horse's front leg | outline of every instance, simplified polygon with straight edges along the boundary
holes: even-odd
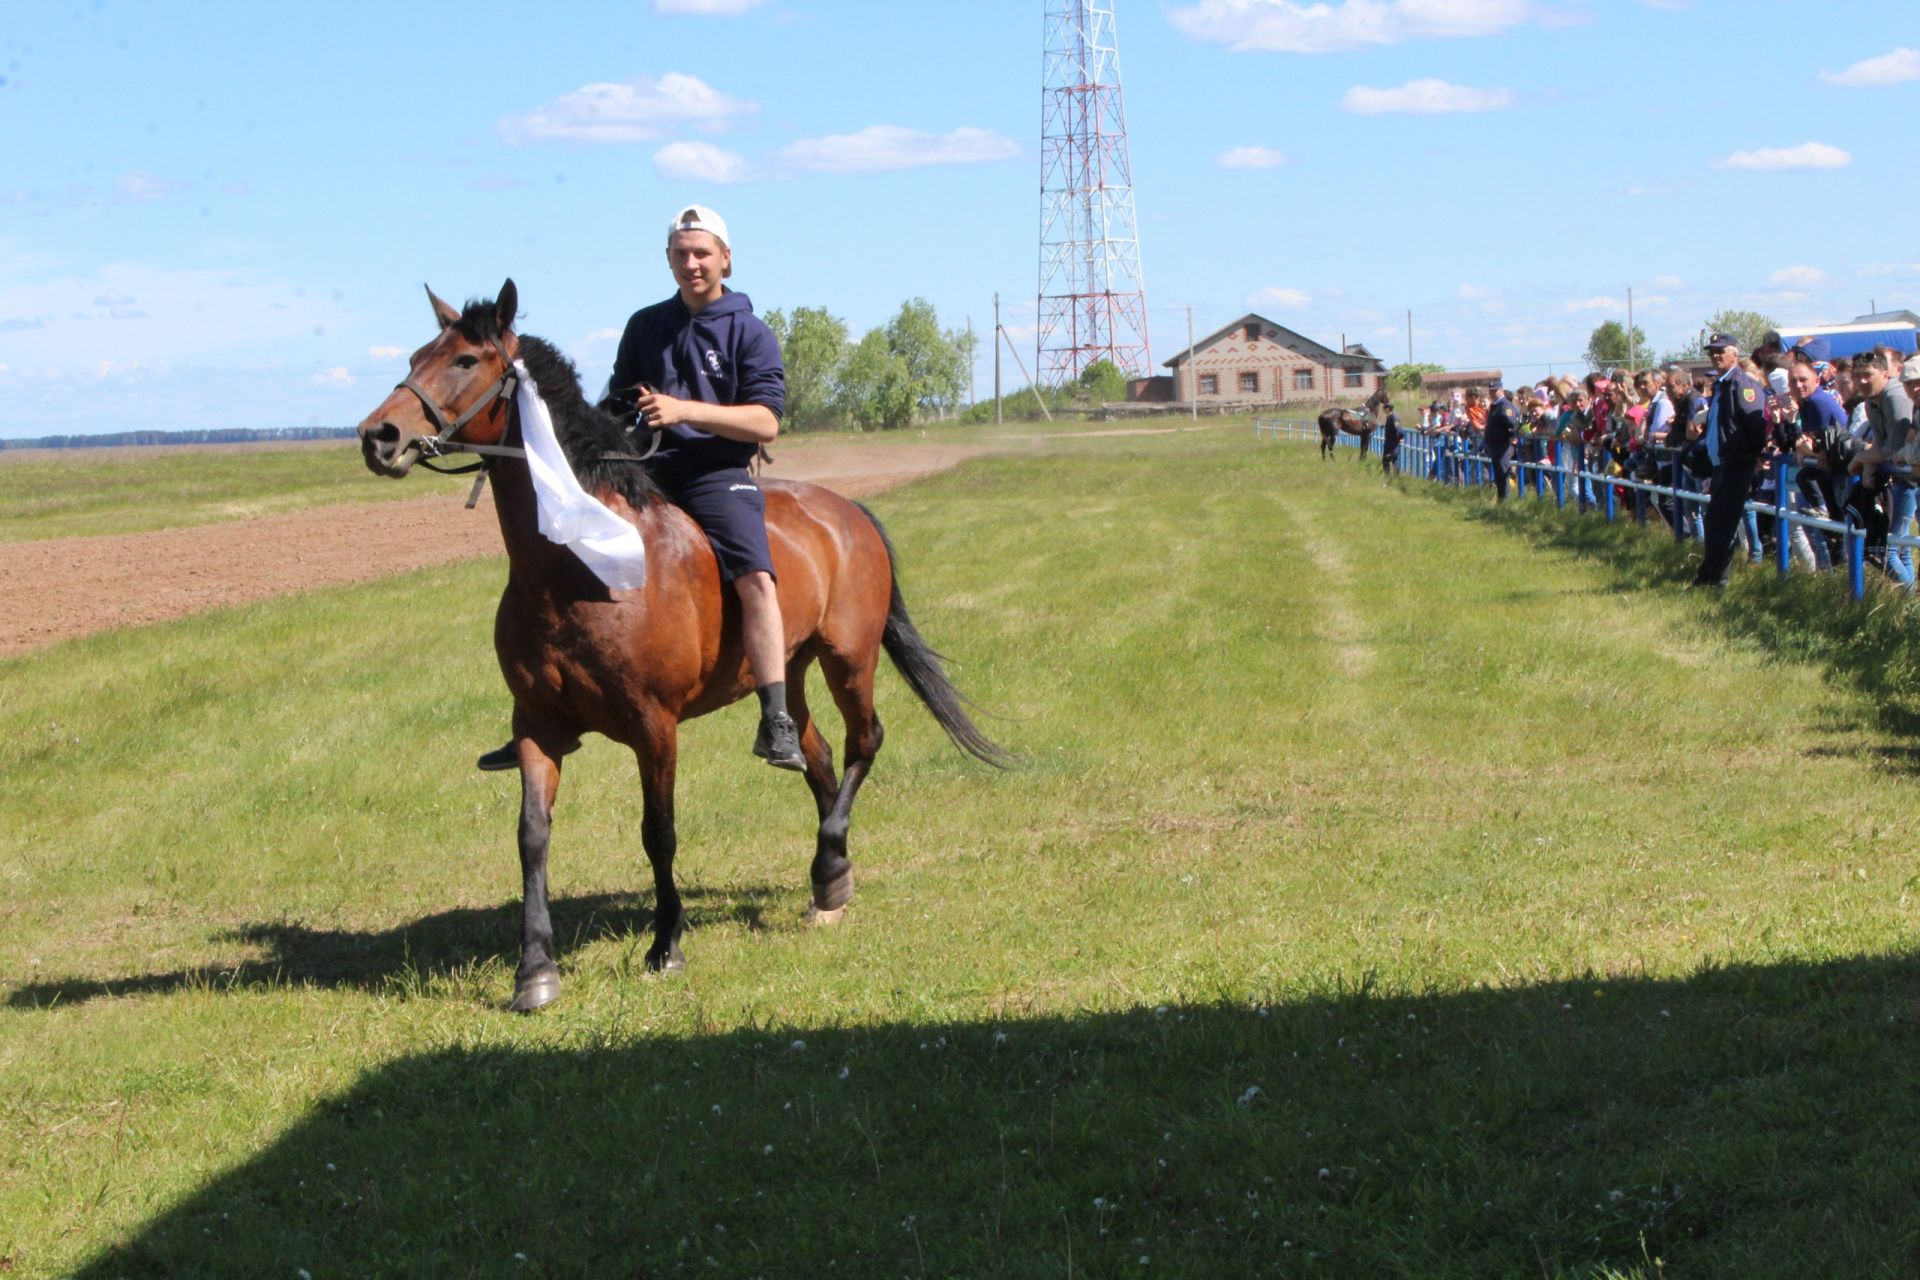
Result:
[[[515,991],[510,1007],[514,1012],[529,1013],[551,1003],[559,996],[560,980],[555,960],[547,888],[547,864],[553,806],[560,778],[560,754],[543,749],[533,738],[522,736],[518,742],[523,790],[518,835],[523,884],[521,955],[515,978]]]
[[[643,744],[636,749],[644,798],[642,841],[654,875],[656,902],[654,940],[645,957],[649,971],[672,972],[685,969],[685,960],[678,944],[686,925],[685,910],[673,876],[673,864],[677,848],[674,812],[674,792],[677,764],[677,724],[663,716],[659,722],[649,727]]]

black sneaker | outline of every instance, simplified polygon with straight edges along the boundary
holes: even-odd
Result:
[[[476,767],[482,771],[503,771],[516,769],[520,766],[516,743],[510,741],[500,747],[480,755],[476,761]]]
[[[799,747],[797,727],[792,718],[784,714],[777,713],[762,717],[752,752],[776,767],[797,771],[805,770],[805,761]]]
[[[476,759],[476,768],[482,771],[503,771],[519,769],[519,760],[516,743],[510,740],[501,747],[483,754]],[[570,754],[581,746],[580,740],[576,738],[571,744],[563,749],[562,756]]]

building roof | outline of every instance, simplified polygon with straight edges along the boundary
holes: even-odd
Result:
[[[1887,325],[1908,324],[1920,327],[1920,315],[1908,309],[1897,309],[1886,311],[1876,312],[1856,317],[1852,323],[1856,325]]]
[[[1478,370],[1450,370],[1422,373],[1420,377],[1423,388],[1431,386],[1478,385],[1484,386],[1494,380],[1502,378],[1502,371],[1495,369],[1482,369]]]
[[[1385,364],[1357,344],[1350,344],[1346,351],[1338,351],[1256,313],[1247,313],[1234,321],[1195,341],[1191,349],[1197,354],[1219,340],[1242,330],[1248,323],[1257,321],[1263,328],[1276,331],[1282,343],[1329,364],[1345,368],[1357,364],[1373,367],[1368,371],[1385,372]],[[1163,367],[1177,370],[1187,357],[1187,350],[1181,350],[1173,358],[1163,361]]]

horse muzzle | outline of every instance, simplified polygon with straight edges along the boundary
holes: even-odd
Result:
[[[408,474],[421,455],[419,437],[406,434],[392,422],[382,421],[376,425],[363,423],[359,430],[363,458],[370,471],[393,478],[401,478]]]

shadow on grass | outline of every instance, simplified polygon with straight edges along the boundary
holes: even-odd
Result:
[[[261,985],[307,984],[329,988],[381,989],[405,975],[434,981],[488,960],[518,961],[520,906],[518,899],[497,906],[446,910],[384,930],[333,929],[278,922],[247,924],[222,935],[221,940],[259,947],[264,954],[231,966],[209,966],[108,979],[49,979],[16,987],[5,1002],[13,1009],[42,1008],[111,996],[162,994],[184,988],[242,989]],[[651,893],[604,893],[552,898],[550,908],[555,937],[563,957],[589,942],[650,936],[654,914]],[[701,923],[732,922],[760,932],[768,902],[793,898],[791,889],[760,886],[718,893],[683,887],[696,929]],[[701,899],[724,899],[720,912],[701,911]]]
[[[1908,772],[1920,772],[1920,602],[1870,569],[1867,599],[1850,600],[1844,573],[1811,574],[1797,569],[1783,581],[1769,562],[1765,567],[1736,563],[1729,585],[1722,591],[1694,594],[1702,602],[1702,616],[1722,630],[1779,659],[1816,664],[1834,682],[1862,694],[1872,708],[1870,728],[1896,740],[1892,746],[1863,746],[1861,754]],[[1615,591],[1682,591],[1699,566],[1699,544],[1677,542],[1655,512],[1644,527],[1624,515],[1611,524],[1597,515],[1556,508],[1550,498],[1517,500],[1498,508],[1482,491],[1421,486],[1421,491],[1464,516],[1515,532],[1536,544],[1572,552],[1606,567]],[[1829,729],[1853,729],[1837,710]]]
[[[323,1103],[266,1149],[80,1267],[79,1276],[715,1275],[1682,1276],[1920,1275],[1920,1048],[1915,1003],[1920,957],[1903,955],[1707,969],[1686,978],[1607,980],[1422,996],[1349,990],[1262,1007],[1209,1005],[975,1023],[746,1030],[676,1040],[593,1036],[556,1050],[450,1049],[395,1060]]]

